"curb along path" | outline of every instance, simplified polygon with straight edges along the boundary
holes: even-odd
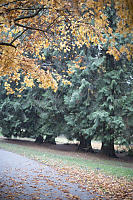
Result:
[[[64,174],[62,177],[57,171],[50,167],[46,165],[33,160],[31,160],[23,156],[10,152],[0,149],[0,199],[3,200],[10,200],[8,199],[17,200],[37,200],[35,199],[46,200],[50,199],[53,200],[65,200],[69,199],[74,200],[87,200],[92,199],[90,200],[99,199],[105,199],[103,198],[102,198],[96,194],[91,194],[91,190],[90,193],[84,189],[81,188],[80,185],[73,183],[67,182],[69,175]]]

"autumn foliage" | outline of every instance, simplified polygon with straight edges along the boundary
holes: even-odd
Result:
[[[116,60],[118,60],[124,55],[129,61],[132,57],[133,45],[128,38],[132,38],[133,28],[133,4],[132,0],[87,0],[17,0],[19,1],[11,0],[0,0],[0,29],[1,33],[0,44],[0,76],[7,76],[7,81],[5,85],[8,93],[14,93],[14,90],[10,88],[12,80],[16,82],[16,88],[20,93],[26,86],[30,87],[34,86],[34,79],[38,82],[40,87],[47,88],[51,87],[55,91],[57,90],[58,82],[55,77],[60,77],[54,75],[54,72],[48,68],[48,69],[44,71],[39,64],[39,60],[45,62],[45,57],[41,52],[42,50],[51,46],[60,51],[62,50],[69,53],[72,49],[80,48],[85,44],[88,48],[92,45],[97,46],[105,50],[106,53],[113,55]],[[114,9],[115,13],[114,18],[115,24],[113,27],[111,22],[107,10],[110,11]],[[25,77],[21,86],[22,87],[17,88],[17,83],[20,79],[20,71]],[[121,35],[123,41],[120,44],[118,39]]]

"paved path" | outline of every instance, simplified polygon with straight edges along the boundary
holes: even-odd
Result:
[[[98,195],[96,194],[92,194],[88,192],[84,189],[80,188],[80,185],[68,182],[67,183],[68,175],[64,174],[62,177],[56,170],[44,164],[40,164],[39,162],[32,160],[20,155],[0,149],[0,199],[3,200],[10,200],[8,199],[17,200],[34,200],[38,199],[42,200],[46,200],[50,199],[55,200],[79,199],[83,200],[96,199],[102,199],[99,197],[95,197]]]

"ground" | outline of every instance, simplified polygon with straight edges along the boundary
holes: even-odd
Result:
[[[131,200],[133,196],[133,182],[124,178],[125,177],[118,178],[102,173],[101,172],[99,167],[95,168],[95,170],[85,170],[85,168],[79,167],[73,165],[62,164],[58,159],[56,163],[53,158],[46,159],[46,152],[49,152],[48,156],[51,155],[65,156],[70,158],[73,160],[80,158],[87,161],[91,160],[91,162],[100,161],[106,161],[110,163],[116,162],[120,162],[123,167],[129,169],[133,174],[133,160],[126,156],[120,155],[119,159],[110,159],[97,154],[88,153],[84,153],[77,151],[77,146],[74,144],[66,144],[48,145],[44,144],[40,145],[36,144],[32,141],[20,140],[5,140],[1,139],[1,142],[6,143],[9,147],[11,143],[13,148],[17,144],[20,150],[23,146],[24,149],[30,148],[33,155],[34,151],[39,152],[38,157],[34,156],[34,160],[32,160],[16,154],[2,150],[0,150],[1,154],[0,170],[1,198],[2,200],[7,199],[13,199],[17,200],[22,199],[54,199],[58,200],[73,199],[82,199],[80,200],[88,199],[118,199]],[[28,157],[28,154],[22,154]],[[45,161],[49,159],[49,163]]]
[[[50,199],[56,200],[77,199],[87,200],[90,199],[104,199],[94,192],[92,191],[87,191],[80,186],[80,184],[77,184],[69,182],[70,178],[68,174],[63,174],[62,176],[59,172],[52,168],[44,164],[40,164],[39,162],[31,160],[23,156],[18,155],[14,153],[3,150],[0,150],[0,155],[1,159],[0,166],[0,195],[1,199],[19,199],[23,200],[32,199],[43,199],[41,200]]]
[[[10,140],[11,139],[5,139],[6,141],[7,142],[15,144],[20,144],[20,145],[33,147],[38,150],[44,151],[48,150],[49,152],[54,153],[56,152],[58,154],[63,155],[76,157],[80,157],[86,159],[91,159],[97,160],[101,159],[101,158],[105,160],[119,161],[123,162],[123,166],[131,168],[133,168],[133,157],[128,157],[126,153],[118,153],[116,154],[118,158],[109,158],[100,154],[92,153],[87,153],[78,151],[78,147],[77,146],[75,143],[69,143],[63,144],[65,143],[62,143],[67,141],[63,138],[59,139],[61,138],[57,139],[57,143],[56,145],[50,144],[37,144],[33,142],[33,140],[18,139],[14,139]],[[93,147],[99,149],[99,147],[102,145],[98,142],[93,142]],[[3,139],[1,136],[1,140]]]

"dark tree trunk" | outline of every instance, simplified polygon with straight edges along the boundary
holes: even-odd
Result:
[[[93,152],[93,150],[91,144],[91,138],[89,137],[86,139],[82,134],[79,138],[80,142],[78,149],[82,151],[89,152]]]
[[[40,144],[43,143],[43,136],[39,135],[36,139],[36,141],[35,142]]]
[[[44,141],[46,143],[52,144],[56,144],[55,139],[54,137],[50,135],[46,135],[46,137]]]
[[[114,146],[114,139],[110,139],[110,141],[104,140],[102,142],[101,153],[107,156],[112,157],[116,157]]]

